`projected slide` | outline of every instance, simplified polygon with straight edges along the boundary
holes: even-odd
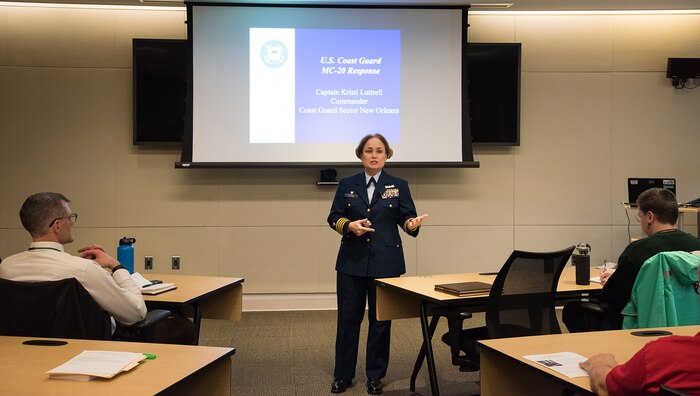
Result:
[[[381,133],[394,143],[401,141],[400,126],[400,88],[401,34],[399,30],[250,28],[250,143],[354,143],[362,136],[371,133]]]

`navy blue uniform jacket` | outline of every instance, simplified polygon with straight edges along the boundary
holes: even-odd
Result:
[[[413,231],[407,231],[406,221],[417,216],[407,181],[390,175],[383,170],[374,191],[374,200],[368,199],[364,172],[340,180],[327,221],[331,227],[342,235],[341,244],[336,263],[336,271],[355,276],[372,277],[395,277],[405,273],[405,264],[401,238],[398,231],[399,227],[415,238],[418,234],[419,228]],[[368,232],[358,237],[347,230],[349,222],[365,218],[369,219],[375,232]]]

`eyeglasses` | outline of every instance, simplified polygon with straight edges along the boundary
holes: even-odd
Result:
[[[641,218],[647,214],[649,213],[653,213],[651,211],[643,212],[639,211],[635,216],[635,218],[637,222],[641,222]]]
[[[71,213],[70,215],[62,217],[57,218],[52,221],[49,225],[49,227],[52,227],[56,221],[63,219],[68,219],[71,226],[74,225],[77,220],[78,216],[78,214],[76,213]]]

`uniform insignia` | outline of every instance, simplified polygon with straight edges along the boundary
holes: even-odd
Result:
[[[350,193],[345,193],[344,196],[346,198],[357,198],[358,196],[354,191],[350,191]]]
[[[394,186],[389,186],[393,188],[388,188],[382,193],[381,198],[384,199],[398,198],[399,196],[399,189],[395,188],[392,187]]]

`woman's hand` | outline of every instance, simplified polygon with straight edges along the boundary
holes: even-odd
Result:
[[[371,222],[366,218],[351,222],[348,224],[348,228],[351,233],[357,236],[360,236],[368,232],[372,232],[376,231],[371,227]]]
[[[407,229],[411,231],[415,231],[418,227],[420,227],[422,223],[429,215],[427,214],[423,214],[423,215],[410,219],[407,222]]]

